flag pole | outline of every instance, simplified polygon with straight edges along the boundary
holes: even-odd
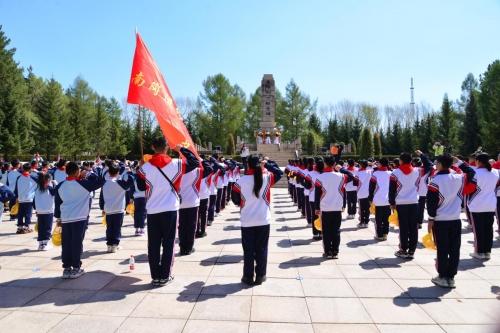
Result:
[[[139,141],[140,141],[141,159],[144,155],[144,140],[143,125],[142,108],[139,104],[138,108],[139,114],[139,124],[140,136]]]

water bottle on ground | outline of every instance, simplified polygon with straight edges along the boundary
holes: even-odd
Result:
[[[133,255],[131,255],[129,261],[129,270],[132,271],[135,269],[135,259]]]

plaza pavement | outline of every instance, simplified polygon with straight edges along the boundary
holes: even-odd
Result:
[[[88,273],[76,280],[61,280],[60,248],[54,248],[47,252],[36,252],[35,234],[15,235],[15,225],[5,215],[0,227],[0,332],[192,332],[332,332],[341,333],[390,332],[419,333],[450,332],[454,333],[495,332],[495,324],[500,324],[500,243],[496,240],[491,261],[481,262],[467,256],[472,250],[472,232],[463,230],[460,270],[457,276],[457,290],[444,290],[433,286],[429,280],[435,273],[433,251],[419,248],[414,261],[404,261],[394,258],[393,253],[397,248],[397,234],[392,229],[387,242],[377,243],[373,240],[373,224],[367,229],[357,230],[355,220],[343,221],[340,256],[339,260],[323,260],[321,242],[311,241],[311,231],[292,205],[285,189],[273,189],[273,217],[269,247],[268,280],[263,285],[249,288],[239,283],[242,272],[242,252],[240,238],[238,209],[231,204],[208,230],[208,237],[195,241],[196,253],[186,257],[176,257],[173,283],[161,288],[151,289],[146,250],[146,238],[134,237],[131,217],[126,217],[123,229],[122,250],[114,254],[106,254],[105,232],[95,200],[84,245],[84,268]],[[136,257],[136,269],[130,273],[128,266],[129,255]]]

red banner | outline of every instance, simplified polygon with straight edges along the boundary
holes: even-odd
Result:
[[[181,144],[192,151],[197,154],[196,148],[177,108],[176,104],[160,71],[154,60],[139,34],[136,32],[136,47],[133,62],[128,94],[127,102],[131,104],[137,104],[146,108],[154,112],[160,127],[167,141],[170,148],[174,148],[177,144]]]

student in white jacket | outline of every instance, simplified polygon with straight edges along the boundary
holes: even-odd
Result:
[[[270,172],[263,172],[263,165],[258,156],[250,155],[248,159],[248,168],[245,173],[234,185],[232,193],[232,200],[235,205],[239,206],[241,215],[240,219],[241,223],[242,243],[244,255],[244,263],[243,276],[241,281],[246,284],[262,284],[266,279],[267,257],[271,215],[270,204],[270,188],[281,178],[282,173],[277,164],[272,161],[264,161],[264,167]]]

